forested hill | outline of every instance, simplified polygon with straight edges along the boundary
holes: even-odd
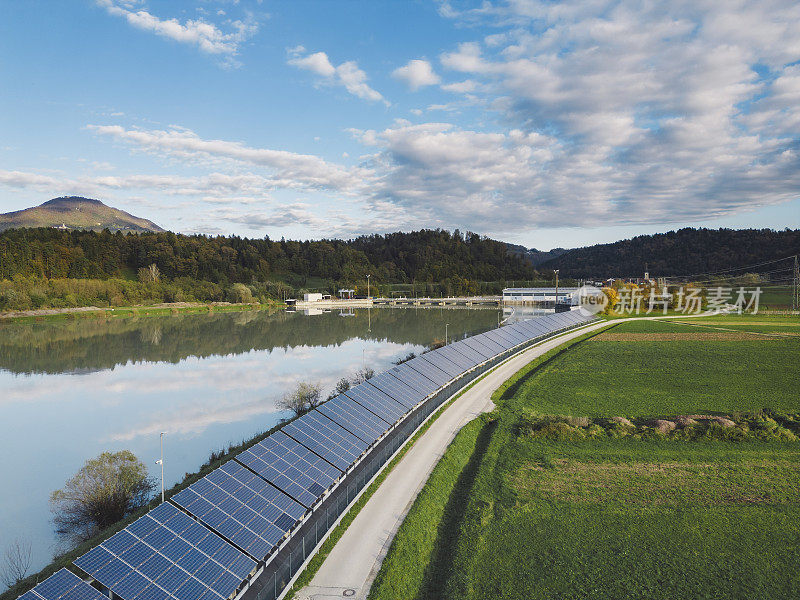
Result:
[[[685,228],[662,234],[639,236],[628,240],[574,249],[537,267],[542,270],[560,269],[562,276],[580,278],[641,277],[647,268],[652,277],[694,274],[741,267],[800,253],[800,230],[745,229],[741,230],[723,229]]]
[[[126,212],[106,205],[98,200],[74,196],[52,199],[38,206],[22,210],[0,214],[0,230],[12,228],[31,227],[53,227],[65,229],[89,229],[97,231],[108,229],[112,231],[135,232],[152,231],[159,232],[164,230],[151,221],[134,216]]]
[[[236,282],[250,284],[255,281],[284,281],[296,286],[304,286],[309,278],[324,280],[329,284],[362,285],[369,273],[372,283],[439,282],[449,280],[494,281],[534,279],[536,272],[531,264],[507,253],[506,244],[473,234],[432,230],[361,237],[351,240],[294,241],[177,234],[171,232],[130,234],[38,228],[34,229],[12,229],[0,233],[0,280],[19,275],[53,278],[135,278],[138,269],[156,264],[162,277],[170,279],[189,278],[225,285]]]

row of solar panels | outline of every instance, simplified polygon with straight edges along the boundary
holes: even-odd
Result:
[[[578,312],[565,312],[505,326],[433,350],[386,371],[332,399],[290,423],[184,490],[73,562],[77,567],[123,600],[225,600],[234,595],[322,499],[375,444],[416,407],[468,371],[505,352],[538,338],[592,320]],[[25,600],[100,600],[104,596],[67,570],[62,570],[21,597]]]

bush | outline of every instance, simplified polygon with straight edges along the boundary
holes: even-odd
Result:
[[[227,295],[228,301],[234,303],[253,303],[253,296],[251,290],[245,285],[241,283],[234,283],[229,289]]]

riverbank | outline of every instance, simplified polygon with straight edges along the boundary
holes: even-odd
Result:
[[[10,321],[19,322],[58,319],[89,318],[96,317],[106,318],[140,316],[163,316],[173,314],[226,312],[256,310],[268,310],[285,308],[285,304],[278,301],[268,303],[192,302],[158,303],[160,304],[111,307],[98,307],[94,306],[0,312],[0,321]]]

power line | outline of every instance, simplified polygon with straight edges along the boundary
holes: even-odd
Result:
[[[689,275],[671,276],[665,278],[667,279],[682,279],[693,278],[699,276],[706,276],[741,270],[749,269],[770,264],[797,258],[797,255],[791,255],[786,257],[738,267],[734,267],[717,271],[701,272]]]

